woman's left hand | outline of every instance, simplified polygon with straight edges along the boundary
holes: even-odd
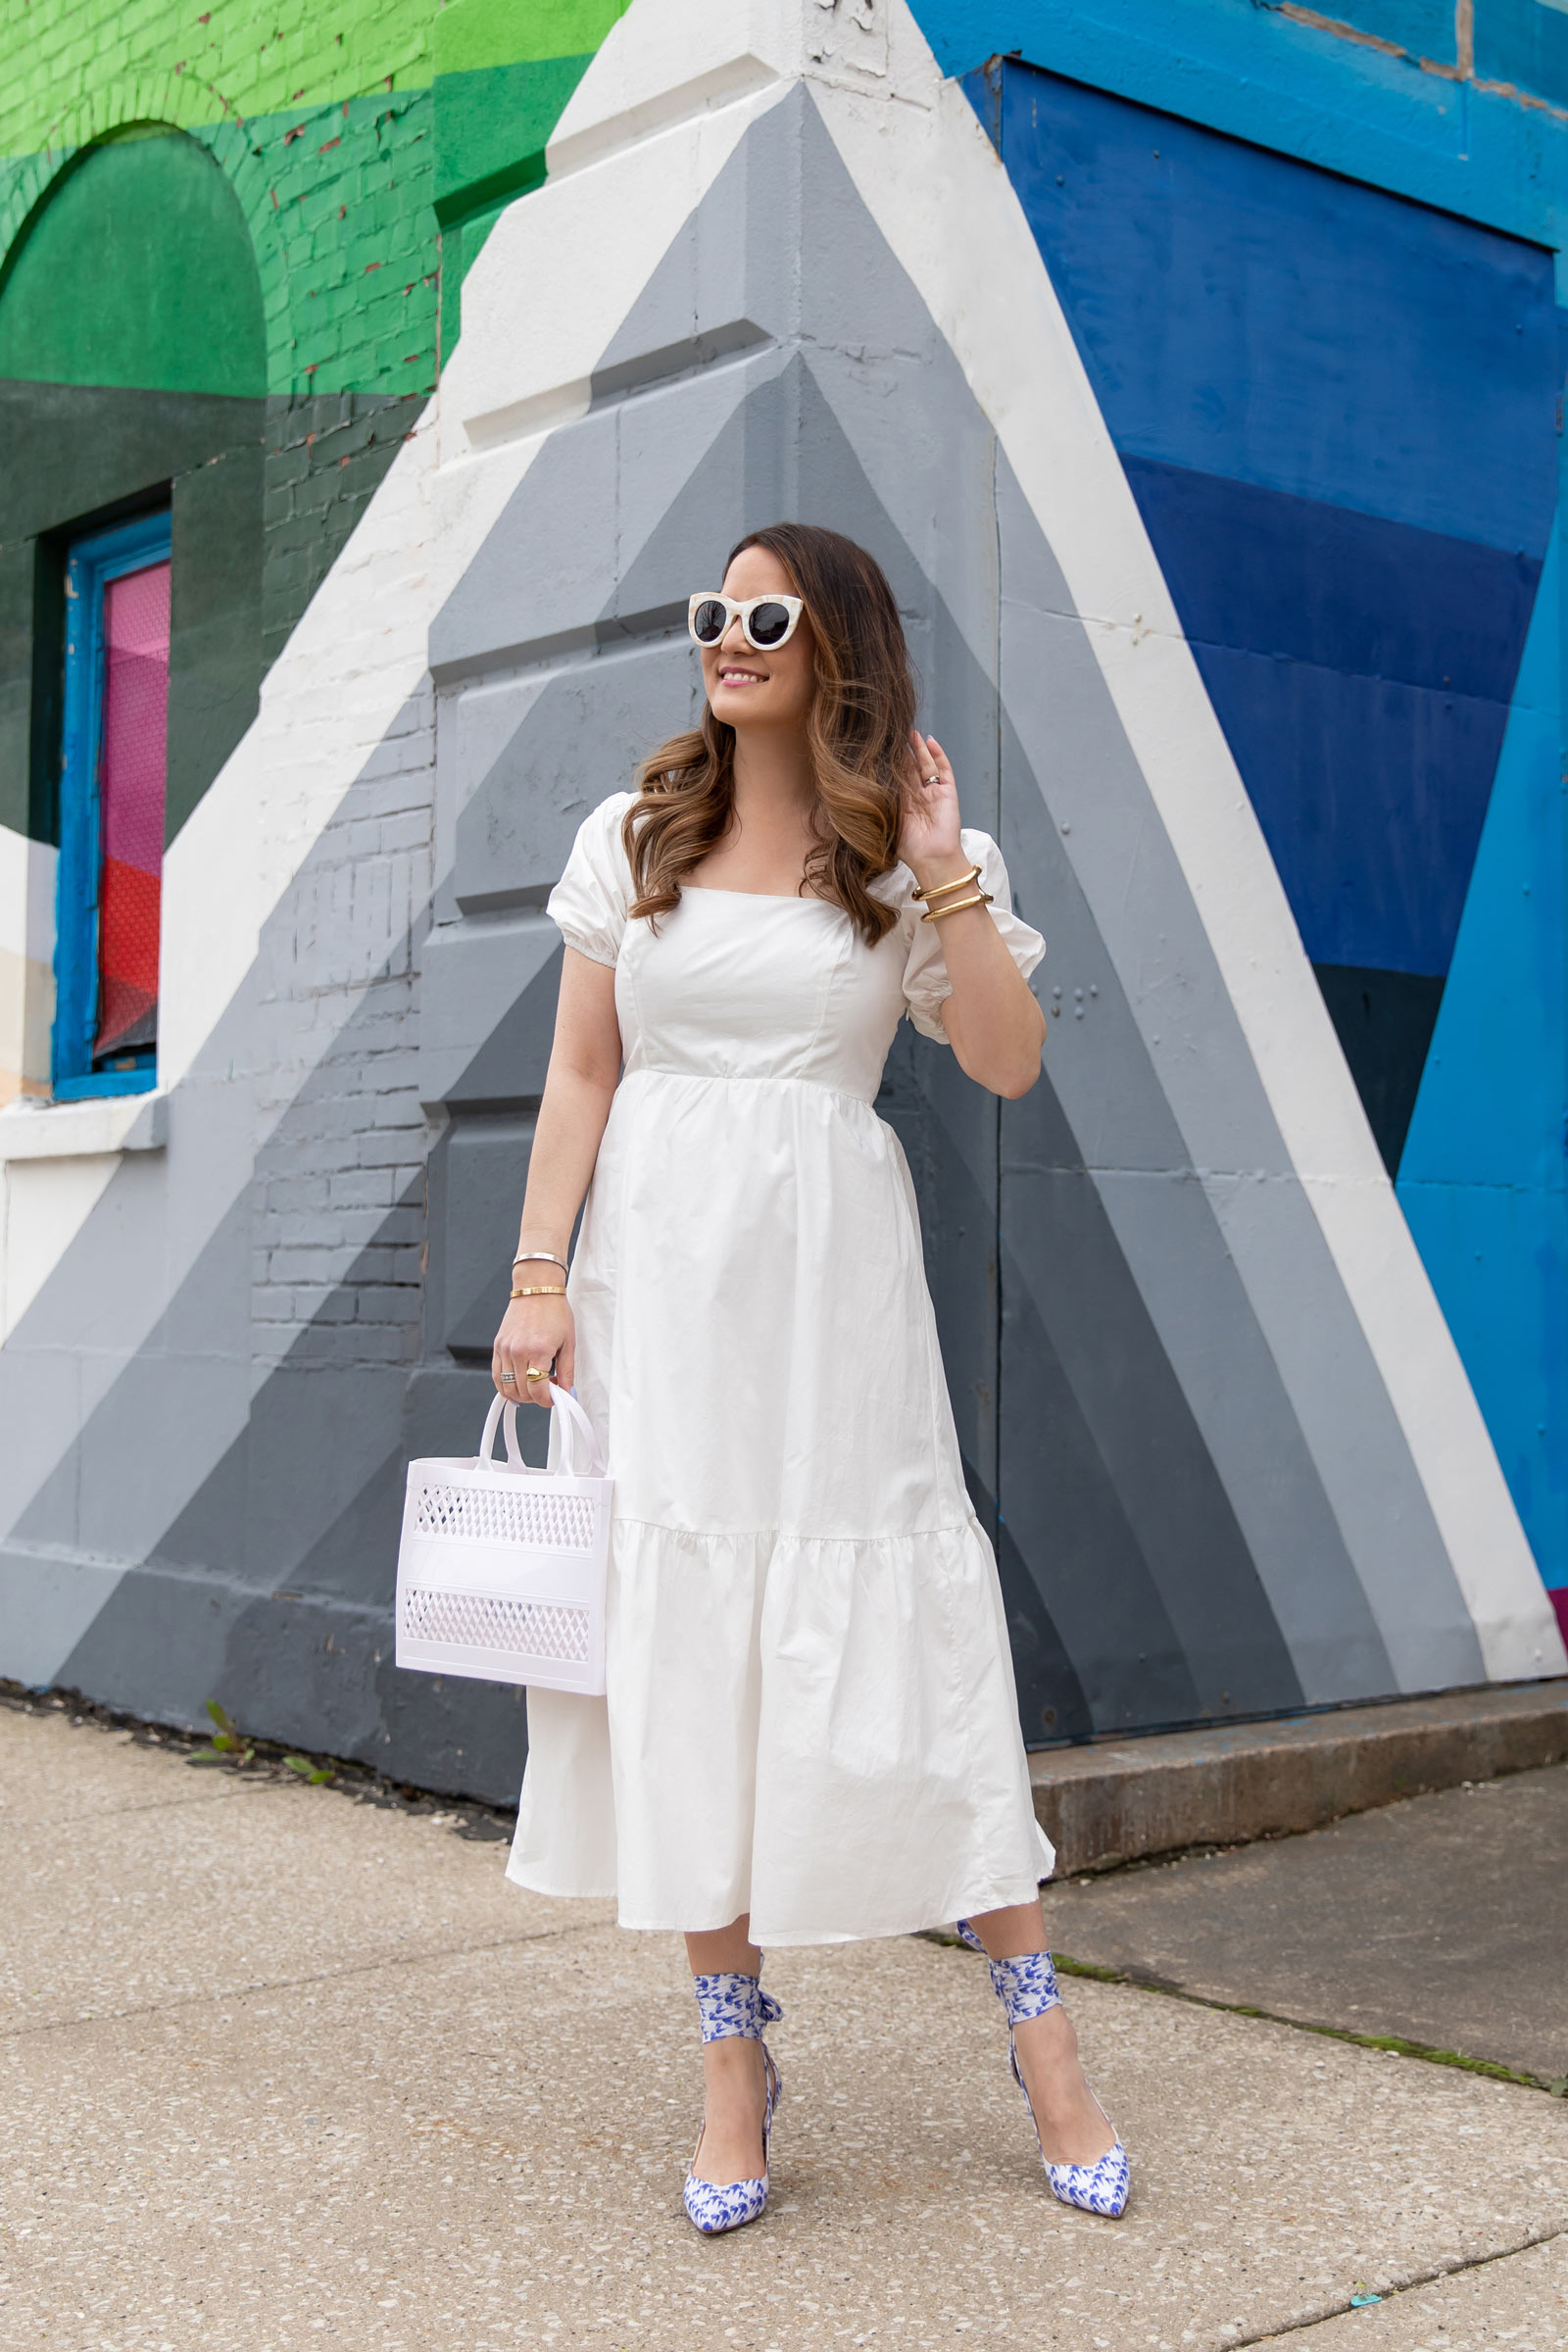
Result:
[[[962,857],[958,796],[952,767],[938,741],[911,730],[909,740],[911,762],[906,779],[905,809],[899,845],[900,859],[919,876],[926,869],[946,865]]]

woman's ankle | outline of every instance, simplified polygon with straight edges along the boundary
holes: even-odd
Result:
[[[989,1959],[995,1961],[1022,1957],[1049,1949],[1041,1903],[1037,1897],[1034,1902],[1010,1906],[969,1916],[968,1925],[979,1937]]]
[[[703,2050],[705,2083],[710,2094],[715,2093],[724,2098],[755,2095],[759,2106],[765,2102],[765,2061],[760,2043],[748,2037],[730,2036],[705,2044]]]
[[[1081,2063],[1075,2031],[1064,2010],[1058,2007],[1036,2018],[1020,2022],[1013,2030],[1013,2040],[1019,2065],[1029,2082],[1034,2102],[1049,2114],[1070,2117],[1086,2104],[1095,2105]]]
[[[743,1915],[722,1930],[687,1934],[685,1938],[688,1960],[694,1976],[737,1974],[759,1977],[761,1969],[762,1953],[750,1939],[748,1915]]]

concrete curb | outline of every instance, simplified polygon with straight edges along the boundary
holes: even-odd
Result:
[[[1057,1850],[1060,1875],[1108,1869],[1132,1860],[1207,1844],[1229,1844],[1318,1828],[1338,1818],[1414,1794],[1568,1760],[1568,1680],[1486,1688],[1256,1724],[1127,1739],[1037,1753],[1029,1758],[1036,1815]]]

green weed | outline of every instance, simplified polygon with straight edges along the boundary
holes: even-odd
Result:
[[[209,1744],[191,1751],[186,1760],[194,1765],[228,1762],[240,1766],[248,1765],[255,1757],[256,1749],[237,1729],[222,1704],[214,1697],[206,1701],[206,1709],[215,1726]]]

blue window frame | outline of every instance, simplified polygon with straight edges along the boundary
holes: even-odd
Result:
[[[147,1091],[156,1085],[156,986],[150,1013],[128,1024],[129,1041],[120,1047],[107,1037],[104,927],[106,873],[111,861],[104,799],[104,728],[108,661],[106,594],[114,583],[171,561],[171,520],[167,510],[85,537],[70,548],[66,575],[66,643],[56,941],[56,1008],[53,1035],[53,1094],[62,1101]],[[151,905],[146,920],[157,925],[159,878],[143,873]],[[163,739],[159,738],[157,799],[161,812]]]

